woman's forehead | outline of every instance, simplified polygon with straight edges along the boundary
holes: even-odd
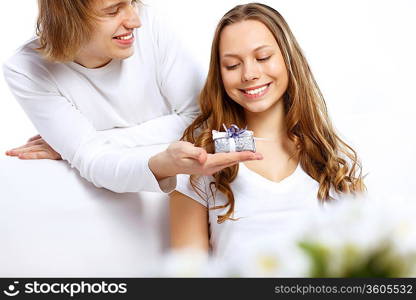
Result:
[[[246,20],[225,26],[221,33],[220,38],[219,48],[221,55],[228,55],[246,51],[253,52],[264,49],[276,47],[277,43],[272,33],[262,22],[255,20]]]

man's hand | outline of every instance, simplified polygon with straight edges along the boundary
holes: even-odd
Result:
[[[259,160],[263,158],[261,154],[247,151],[243,152],[220,153],[212,154],[207,154],[204,148],[196,147],[188,142],[179,141],[171,144],[168,149],[150,158],[149,163],[149,167],[155,176],[157,180],[159,180],[180,174],[211,175],[223,169],[244,161]]]
[[[6,155],[12,156],[16,156],[21,159],[43,159],[62,160],[61,155],[51,148],[49,144],[45,142],[40,135],[36,135],[28,140],[26,144],[22,146],[12,149],[6,152]]]

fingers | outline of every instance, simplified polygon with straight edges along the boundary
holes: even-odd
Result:
[[[211,156],[211,160],[212,164],[219,166],[221,165],[232,164],[240,162],[248,161],[253,160],[259,160],[263,159],[263,156],[259,153],[255,153],[247,151],[242,152],[219,153],[214,154]]]
[[[50,159],[50,155],[48,152],[44,151],[38,151],[36,152],[30,152],[20,153],[18,156],[19,159],[27,160],[34,159]]]
[[[8,151],[9,154],[7,155],[13,156],[17,156],[20,154],[27,152],[32,152],[45,151],[45,147],[41,145],[34,145],[32,146],[24,146]]]
[[[240,162],[254,160],[259,160],[263,159],[263,157],[261,153],[254,153],[249,151],[245,151],[243,152],[238,152],[232,153],[230,154],[234,154],[233,157],[234,158]]]
[[[240,162],[263,159],[261,154],[248,151],[242,152],[208,154],[205,149],[198,147],[188,142],[180,141],[171,144],[166,151],[163,152],[152,160],[152,172],[160,177],[165,177],[160,174],[185,174],[210,175],[222,169]]]
[[[40,136],[40,134],[29,139],[26,144],[23,145],[9,150],[4,154],[11,156],[16,156],[15,151],[15,150],[19,150],[27,148],[31,146],[38,145],[46,144],[46,143]]]
[[[204,158],[207,154],[205,150],[201,148],[192,146],[192,148],[188,148],[186,152],[184,157],[189,158],[191,158],[200,161],[200,162],[204,160]]]
[[[192,144],[187,142],[183,143],[179,144],[180,150],[182,153],[182,157],[185,158],[190,158],[196,160],[200,163],[202,164],[206,161],[207,157],[207,153],[205,149],[198,147],[196,147]]]
[[[232,161],[229,157],[228,159],[229,161],[223,164],[220,164],[215,166],[215,170],[213,173],[217,172],[225,168],[230,167],[241,162],[253,160],[259,160],[263,159],[262,155],[259,153],[245,153],[245,154],[234,156],[232,157]],[[252,155],[255,154],[254,156]]]
[[[27,143],[27,144],[12,149],[7,151],[6,154],[9,152],[13,152],[14,151],[28,148],[32,146],[39,145],[45,145],[46,147],[46,143],[41,139],[39,139],[32,141]]]
[[[14,149],[12,149],[5,152],[5,154],[9,156],[17,156],[17,153],[13,152],[16,150]]]
[[[204,164],[206,161],[208,157],[208,155],[206,151],[206,150],[201,148],[201,150],[202,150],[200,155],[199,155],[198,159],[197,159],[200,164]]]
[[[27,143],[31,142],[35,140],[37,140],[41,138],[42,137],[38,134],[39,135],[34,136],[29,139],[28,139]]]
[[[186,155],[185,158],[189,158],[195,160],[201,165],[202,165],[207,161],[208,155],[205,149],[197,147],[193,147]]]
[[[223,169],[234,165],[241,162],[253,160],[260,160],[264,157],[259,153],[255,153],[247,151],[243,152],[219,153],[213,154],[209,154],[207,161],[203,167],[203,175],[211,175]]]
[[[42,144],[34,144],[33,146],[29,146],[17,148],[6,152],[7,155],[11,156],[15,156],[21,159],[47,159],[58,160],[62,159],[59,153],[58,153],[51,148],[45,143],[40,143]]]
[[[220,171],[226,168],[233,166],[237,164],[237,162],[233,162],[233,163],[223,165],[219,166],[218,166],[211,171],[210,174],[211,172],[210,176],[211,175]]]

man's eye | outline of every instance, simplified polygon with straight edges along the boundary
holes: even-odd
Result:
[[[117,9],[113,11],[108,13],[108,15],[113,16],[117,15],[119,13],[119,9],[117,7]]]
[[[236,65],[226,66],[227,71],[228,70],[233,70],[237,68],[239,64],[234,64]]]

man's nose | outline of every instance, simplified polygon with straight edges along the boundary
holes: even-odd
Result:
[[[132,29],[141,27],[141,21],[139,16],[138,13],[137,7],[133,6],[130,6],[127,13],[123,23],[126,28]]]

